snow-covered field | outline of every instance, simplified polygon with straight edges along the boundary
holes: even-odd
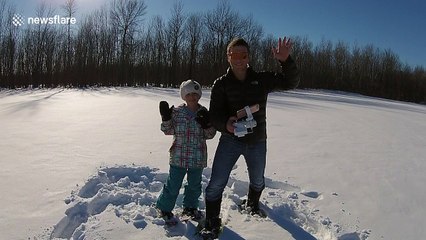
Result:
[[[152,205],[159,194],[168,172],[168,151],[172,138],[161,133],[158,101],[165,100],[176,106],[182,102],[176,89],[135,88],[104,88],[91,90],[50,89],[44,90],[0,91],[0,187],[0,239],[53,239],[57,238],[92,239],[194,239],[195,222],[180,224],[173,229],[165,229],[162,221],[158,219]],[[423,185],[426,181],[426,106],[365,97],[357,95],[322,91],[298,91],[271,94],[268,103],[268,148],[266,176],[267,184],[261,200],[269,218],[261,219],[240,214],[235,206],[240,198],[244,198],[248,187],[248,179],[244,160],[240,159],[232,173],[222,204],[222,217],[227,224],[220,239],[339,239],[343,240],[376,239],[414,240],[426,237],[426,192]],[[210,168],[219,134],[208,142]],[[208,107],[210,90],[205,90],[201,103]],[[206,168],[204,172],[203,185],[207,184],[212,169]],[[181,211],[182,199],[179,197],[175,213]],[[204,210],[203,199],[199,201]]]

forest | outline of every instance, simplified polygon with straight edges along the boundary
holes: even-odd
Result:
[[[210,87],[216,78],[223,74],[228,66],[226,59],[226,47],[229,41],[236,37],[243,37],[250,45],[250,64],[255,70],[279,71],[279,63],[272,58],[271,48],[277,44],[277,36],[265,32],[262,26],[256,22],[252,15],[244,16],[231,7],[229,0],[220,0],[215,8],[204,12],[186,12],[183,1],[177,1],[170,10],[169,17],[156,15],[148,19],[146,2],[142,0],[112,0],[89,14],[79,15],[76,0],[66,0],[59,10],[41,3],[35,10],[35,17],[46,18],[58,14],[66,18],[78,18],[77,24],[30,24],[15,26],[12,21],[17,9],[11,1],[0,0],[0,89],[43,88],[63,87],[82,88],[107,86],[158,87],[176,87],[184,80],[191,78],[196,80],[206,87]],[[426,74],[424,66],[411,66],[401,62],[398,56],[390,49],[381,49],[370,44],[365,46],[341,41],[335,42],[325,39],[315,44],[305,36],[290,36],[293,43],[292,55],[301,70],[300,89],[323,89],[343,91],[390,99],[426,104]]]

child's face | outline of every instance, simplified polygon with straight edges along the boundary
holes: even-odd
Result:
[[[190,93],[185,96],[185,100],[188,105],[194,104],[198,104],[198,102],[200,98],[200,96],[196,93]]]

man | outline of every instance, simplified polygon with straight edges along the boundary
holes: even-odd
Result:
[[[206,189],[206,221],[203,231],[211,236],[215,237],[219,234],[221,223],[219,216],[223,191],[228,181],[232,169],[239,157],[243,155],[247,164],[250,183],[248,193],[248,198],[245,204],[252,214],[259,214],[259,198],[265,186],[264,173],[266,162],[266,106],[268,93],[278,90],[287,90],[297,87],[299,80],[299,72],[294,60],[289,56],[292,45],[290,38],[279,39],[277,48],[272,48],[273,56],[281,63],[282,73],[264,72],[255,72],[249,65],[250,47],[244,39],[238,38],[231,41],[227,48],[227,58],[229,65],[227,73],[215,80],[211,93],[210,110],[211,122],[216,129],[221,132],[221,135],[214,159],[211,178]],[[237,111],[251,105],[259,104],[259,111],[252,114],[257,126],[252,131],[244,136],[235,136],[234,132],[235,128],[234,124],[238,119],[236,115]]]

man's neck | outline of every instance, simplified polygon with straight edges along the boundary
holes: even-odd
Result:
[[[243,71],[237,71],[233,70],[234,75],[238,80],[243,81],[244,81],[247,75],[247,70]]]

